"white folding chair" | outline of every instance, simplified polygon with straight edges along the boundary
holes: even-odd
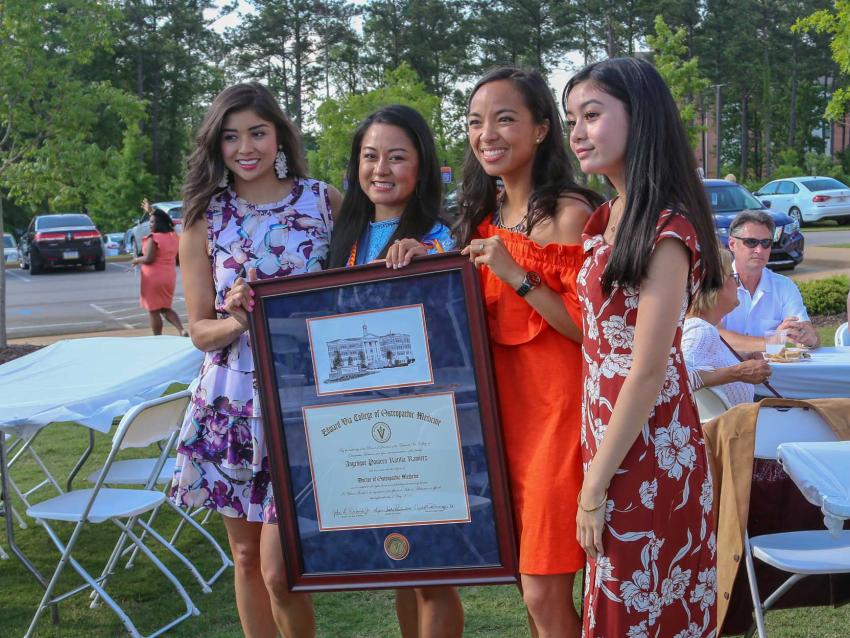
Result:
[[[848,322],[843,322],[836,330],[834,338],[836,347],[850,346],[850,329],[848,329]]]
[[[746,634],[748,638],[757,630],[759,638],[765,638],[764,613],[798,582],[808,575],[850,573],[850,531],[844,531],[837,537],[825,529],[821,530],[787,532],[761,535],[750,538],[746,533],[744,541],[746,569],[755,613],[755,621]],[[815,410],[797,407],[786,408],[760,407],[758,415],[755,437],[754,459],[777,459],[777,447],[784,442],[836,441],[834,432]],[[755,572],[754,559],[759,560],[777,569],[790,573],[790,577],[762,603]]]
[[[45,487],[52,486],[58,494],[62,494],[64,491],[33,447],[33,442],[38,432],[23,436],[18,436],[8,433],[4,434],[8,454],[10,455],[7,464],[8,473],[7,482],[11,489],[26,507],[32,505],[30,501],[33,494]],[[25,490],[18,486],[11,476],[11,471],[14,465],[19,462],[25,453],[38,467],[44,477],[40,482]],[[23,518],[11,505],[11,499],[7,499],[8,507],[22,529],[27,528],[27,523]]]
[[[708,387],[706,386],[698,389],[694,394],[694,399],[697,406],[700,423],[703,424],[707,423],[728,410],[732,407],[730,402],[723,391],[718,387]]]
[[[103,482],[110,486],[139,486],[147,490],[155,489],[157,485],[164,486],[166,493],[174,471],[175,459],[171,456],[191,395],[189,389],[139,405],[135,410],[133,418],[135,431],[139,433],[138,448],[156,443],[162,446],[159,457],[116,461],[109,469]],[[231,559],[214,537],[188,514],[170,500],[166,500],[151,513],[146,525],[151,528],[163,504],[180,517],[180,526],[186,523],[200,534],[211,546],[222,562],[217,570],[208,578],[204,578],[194,564],[181,552],[175,548],[176,534],[168,543],[168,548],[189,570],[198,582],[204,593],[211,593],[211,586],[232,563]],[[123,533],[117,543],[104,571],[107,578],[122,555],[128,550],[133,551],[125,567],[131,568],[139,549],[138,545],[132,545],[125,551],[126,537]],[[103,474],[102,468],[89,475],[88,480],[93,483],[97,482]],[[93,593],[93,606],[97,601],[97,594]],[[146,528],[140,537],[143,541],[147,533]]]
[[[26,513],[43,526],[62,555],[24,638],[32,636],[42,613],[49,607],[75,594],[90,588],[111,607],[133,638],[141,638],[141,634],[127,614],[104,589],[111,570],[105,568],[100,577],[94,578],[73,556],[73,551],[85,526],[110,521],[121,530],[121,535],[134,544],[174,586],[186,607],[184,612],[147,637],[157,636],[199,612],[180,582],[133,531],[137,524],[173,554],[179,554],[164,538],[138,517],[152,511],[166,501],[165,493],[149,489],[120,489],[103,487],[119,452],[126,448],[145,447],[172,434],[174,422],[164,422],[146,417],[155,412],[154,407],[159,404],[178,403],[173,396],[166,396],[136,406],[123,417],[114,434],[111,449],[93,488],[76,490],[52,498],[29,507]],[[69,563],[86,583],[62,594],[54,595],[60,576]],[[63,543],[59,536],[49,525],[47,521],[63,521],[77,523],[67,543]],[[116,552],[114,551],[106,565],[114,564]]]

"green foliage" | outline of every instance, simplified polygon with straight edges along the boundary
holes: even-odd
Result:
[[[834,0],[833,5],[834,12],[827,9],[816,11],[807,17],[798,19],[792,27],[793,32],[810,32],[825,33],[831,35],[830,47],[833,59],[843,74],[850,75],[850,0]],[[826,109],[826,116],[832,120],[840,120],[844,118],[847,108],[850,103],[850,89],[843,87],[837,87],[834,92]]]
[[[821,315],[840,314],[846,312],[848,291],[850,287],[850,276],[840,275],[812,281],[796,282],[809,315]]]
[[[677,104],[692,147],[696,148],[699,135],[705,128],[696,124],[697,116],[695,98],[709,87],[710,82],[700,73],[698,57],[689,57],[687,42],[688,35],[684,27],[674,31],[669,27],[661,15],[657,15],[654,23],[655,35],[647,35],[647,41],[655,53],[655,66],[666,82]]]
[[[322,103],[317,112],[320,131],[317,137],[317,150],[308,153],[312,175],[337,186],[342,186],[343,175],[349,158],[353,133],[360,122],[368,115],[379,107],[394,104],[403,104],[418,110],[432,126],[440,103],[438,98],[429,94],[411,67],[403,63],[397,69],[386,72],[382,86],[366,93],[351,95],[340,100],[330,99]]]
[[[770,179],[779,179],[787,177],[792,177],[799,176],[804,174],[797,151],[791,148],[787,148],[779,152],[779,164],[774,170]]]
[[[103,126],[124,126],[143,117],[143,105],[139,100],[107,82],[85,79],[83,70],[96,54],[111,44],[110,20],[114,17],[113,11],[97,0],[65,0],[55,3],[0,3],[0,47],[3,51],[3,62],[0,66],[0,153],[0,186],[7,188],[11,199],[35,211],[79,209],[88,203],[90,194],[103,178],[105,168],[113,157],[114,150],[96,143],[97,131]]]
[[[143,135],[137,124],[132,124],[125,130],[122,151],[111,153],[112,157],[104,171],[104,177],[100,182],[92,195],[90,214],[101,232],[123,232],[140,216],[139,206],[142,199],[146,197],[150,198],[154,192],[155,183],[154,176],[149,173],[146,166],[146,160],[150,155],[151,141]]]

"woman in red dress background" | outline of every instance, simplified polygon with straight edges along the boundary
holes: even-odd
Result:
[[[485,300],[511,495],[519,543],[519,568],[523,595],[534,635],[541,637],[579,638],[580,621],[572,601],[574,574],[584,566],[584,554],[575,539],[576,496],[582,479],[580,445],[581,414],[580,375],[581,317],[575,282],[583,260],[581,231],[600,196],[574,183],[556,103],[539,72],[504,66],[485,75],[473,89],[468,108],[468,137],[470,145],[464,166],[458,239],[479,269]]]
[[[142,256],[133,258],[132,265],[141,264],[141,284],[140,305],[148,311],[151,328],[154,335],[162,335],[163,317],[171,323],[182,336],[188,336],[177,313],[172,309],[174,292],[176,283],[176,270],[179,239],[175,231],[174,223],[168,214],[151,206],[145,198],[141,207],[148,213],[151,233],[144,238]]]
[[[641,638],[708,638],[716,634],[716,542],[712,516],[713,493],[703,438],[680,347],[681,330],[689,299],[702,286],[708,291],[722,286],[722,275],[711,214],[682,122],[667,86],[651,64],[635,58],[608,59],[585,68],[572,78],[563,92],[571,146],[585,173],[604,175],[619,195],[596,210],[584,230],[585,262],[577,281],[584,314],[584,383],[582,448],[585,470],[577,520],[579,541],[588,555],[583,622],[584,636]]]

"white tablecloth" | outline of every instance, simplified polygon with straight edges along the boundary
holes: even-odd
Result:
[[[778,446],[777,455],[780,463],[808,501],[822,510],[826,527],[835,533],[843,529],[844,520],[850,518],[850,441],[832,442],[784,443]]]
[[[821,347],[811,352],[812,359],[789,363],[771,363],[772,374],[768,382],[784,397],[800,399],[823,398],[850,398],[850,347]],[[757,387],[757,394],[770,395],[766,389]]]
[[[190,383],[198,374],[203,357],[188,338],[172,336],[150,336],[146,337],[100,337],[61,341],[0,366],[0,430],[22,432],[58,421],[73,421],[102,432],[108,431],[114,418],[141,402],[158,397],[172,383]]]

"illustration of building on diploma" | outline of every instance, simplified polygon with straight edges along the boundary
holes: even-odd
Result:
[[[332,340],[327,342],[328,355],[331,363],[331,369],[328,381],[339,380],[372,373],[381,369],[408,365],[415,360],[412,350],[410,335],[391,331],[384,335],[376,335],[369,332],[365,322],[362,327],[362,336]]]

